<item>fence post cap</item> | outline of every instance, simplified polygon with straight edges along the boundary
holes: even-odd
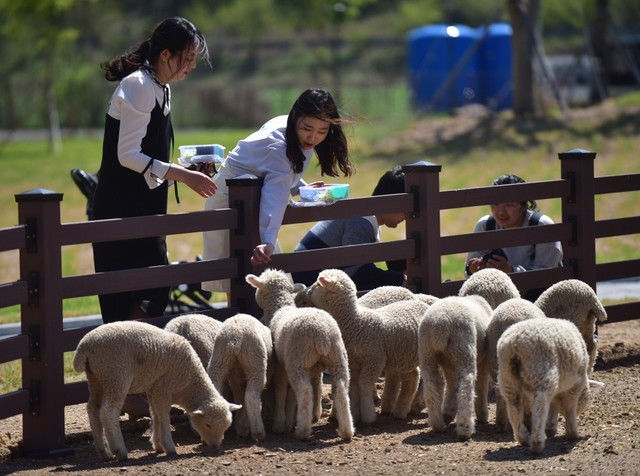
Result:
[[[225,181],[228,186],[262,186],[264,179],[263,177],[258,177],[254,175],[248,174],[244,174],[237,177],[228,179]]]
[[[597,153],[583,149],[577,148],[564,152],[558,153],[558,156],[561,161],[564,158],[579,158],[594,159]]]
[[[59,192],[52,191],[47,189],[39,188],[26,191],[20,194],[16,194],[15,197],[16,202],[39,201],[62,201],[63,194]]]
[[[406,173],[415,172],[440,172],[442,167],[440,164],[435,164],[430,162],[424,161],[419,161],[413,163],[402,166],[402,171]]]

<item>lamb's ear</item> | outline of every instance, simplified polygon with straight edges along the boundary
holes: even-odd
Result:
[[[260,289],[262,283],[260,281],[259,277],[253,274],[247,274],[245,278],[246,282],[253,286],[254,288],[259,289]]]
[[[301,283],[295,283],[294,285],[293,292],[295,293],[299,293],[299,292],[304,290],[307,288],[305,284]]]
[[[589,379],[588,382],[590,390],[594,393],[596,393],[600,391],[605,385],[603,382],[593,380]]]
[[[323,276],[319,276],[317,279],[317,283],[324,288],[329,289],[331,288],[331,284],[332,284],[331,280],[330,280]]]
[[[242,405],[235,404],[233,403],[229,403],[229,410],[233,412],[234,411],[240,410],[242,407]]]

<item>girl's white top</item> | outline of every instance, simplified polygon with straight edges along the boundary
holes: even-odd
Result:
[[[235,178],[245,175],[260,177],[264,178],[261,196],[259,223],[261,242],[275,244],[283,219],[290,195],[295,195],[299,193],[299,187],[306,184],[301,178],[308,167],[315,149],[302,150],[305,157],[302,173],[294,173],[286,153],[286,145],[285,134],[288,115],[282,115],[274,118],[265,123],[260,129],[239,142],[236,146],[228,155],[214,179],[219,188],[217,194],[224,193],[228,194],[226,179]]]
[[[162,105],[165,98],[165,90],[144,70],[138,70],[122,79],[112,96],[109,104],[107,113],[112,117],[120,122],[120,126],[118,146],[118,158],[121,165],[137,172],[141,173],[152,158],[142,153],[141,148],[142,141],[147,133],[147,127],[150,121],[151,113],[157,104]],[[144,177],[150,189],[155,188],[162,184],[171,164],[154,159],[152,165],[146,170]],[[167,83],[167,98],[163,112],[166,117],[170,111],[170,89]]]

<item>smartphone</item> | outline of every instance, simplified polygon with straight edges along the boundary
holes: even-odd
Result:
[[[503,249],[493,249],[487,253],[482,257],[483,261],[487,262],[488,260],[493,258],[495,256],[501,256],[505,258],[506,259],[507,258],[506,254]]]

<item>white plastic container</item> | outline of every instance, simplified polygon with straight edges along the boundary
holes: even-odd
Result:
[[[324,186],[306,186],[300,187],[300,196],[302,201],[309,202],[332,202],[341,199],[348,198],[349,184],[324,184]]]
[[[180,154],[178,161],[182,166],[187,167],[197,164],[204,163],[222,163],[224,159],[225,147],[219,144],[205,144],[203,145],[189,145],[179,146]]]

